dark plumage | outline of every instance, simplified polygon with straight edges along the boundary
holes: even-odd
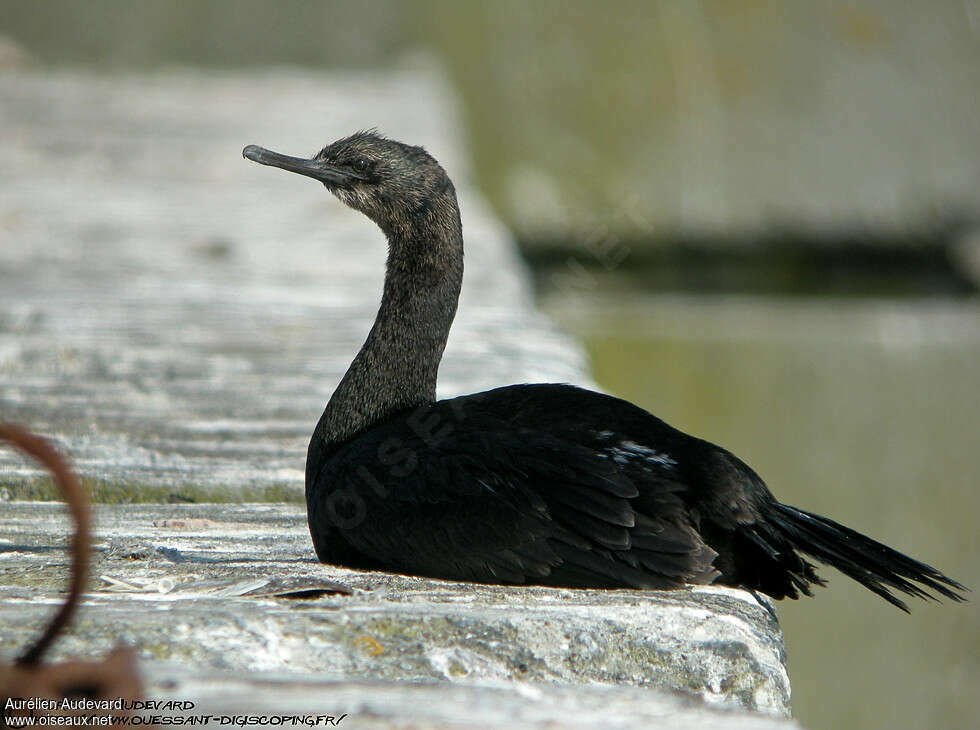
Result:
[[[454,187],[443,169],[422,149],[364,132],[334,142],[309,160],[287,157],[250,145],[244,157],[318,179],[343,202],[370,217],[389,238],[387,271],[379,314],[366,341],[328,403],[310,442],[306,473],[308,519],[317,556],[323,562],[458,580],[588,587],[672,588],[688,583],[717,583],[761,591],[775,598],[796,598],[823,582],[803,554],[837,568],[905,611],[906,605],[890,591],[928,598],[927,589],[957,601],[963,586],[934,569],[825,518],[778,503],[757,474],[727,450],[685,434],[624,400],[562,384],[516,385],[439,402],[435,400],[437,371],[456,309],[463,271],[462,232]]]

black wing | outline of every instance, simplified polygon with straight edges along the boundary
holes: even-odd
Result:
[[[518,410],[509,411],[505,420],[495,408],[509,398],[486,397],[502,390],[436,403],[388,422],[347,443],[320,466],[307,491],[310,525],[318,555],[322,561],[461,580],[578,586],[667,588],[690,582],[709,582],[717,573],[710,567],[715,554],[702,540],[681,499],[687,487],[673,477],[667,459],[649,461],[642,474],[623,467],[631,460],[623,449],[603,443],[604,434],[571,429],[558,434],[514,422]],[[635,482],[636,475],[643,478],[642,495]],[[522,410],[526,419],[534,409]]]

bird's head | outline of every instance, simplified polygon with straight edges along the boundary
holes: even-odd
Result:
[[[243,156],[250,160],[307,176],[319,181],[346,205],[365,214],[389,234],[407,233],[418,226],[446,224],[446,214],[459,220],[453,185],[443,168],[421,147],[407,145],[387,138],[374,131],[362,131],[329,144],[310,159],[290,157],[253,145],[244,148]]]

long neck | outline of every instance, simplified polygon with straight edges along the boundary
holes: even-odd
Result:
[[[374,324],[365,342],[329,401],[315,431],[310,446],[311,453],[321,453],[397,413],[435,400],[437,372],[455,314],[462,281],[463,265],[462,234],[454,194],[442,225],[421,221],[399,228],[382,226],[389,238],[389,253],[382,301]]]

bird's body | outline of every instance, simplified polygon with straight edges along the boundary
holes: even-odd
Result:
[[[460,580],[588,586],[666,587],[714,574],[711,563],[716,554],[702,542],[678,494],[678,463],[669,455],[648,450],[619,431],[614,442],[610,430],[572,420],[570,414],[609,411],[633,417],[621,425],[639,436],[656,429],[663,447],[680,445],[679,433],[627,402],[565,385],[520,385],[423,405],[389,420],[339,447],[330,455],[315,455],[307,463],[318,472],[308,474],[310,522],[318,555],[329,562],[342,554],[344,563],[415,573]],[[381,520],[385,528],[366,532],[357,522],[368,517]]]
[[[308,518],[316,554],[322,562],[458,580],[588,587],[674,588],[689,583],[722,583],[792,599],[823,582],[801,553],[834,566],[899,607],[906,607],[889,589],[926,598],[925,588],[958,601],[960,585],[940,572],[830,520],[779,503],[754,471],[728,451],[679,431],[635,405],[607,395],[559,384],[516,385],[436,402],[436,374],[455,311],[462,279],[462,231],[453,186],[445,172],[426,152],[370,133],[359,133],[328,146],[310,160],[285,157],[253,146],[245,149],[246,158],[316,178],[348,205],[365,213],[381,227],[389,241],[387,273],[379,314],[369,336],[327,406],[310,441],[306,473]]]

